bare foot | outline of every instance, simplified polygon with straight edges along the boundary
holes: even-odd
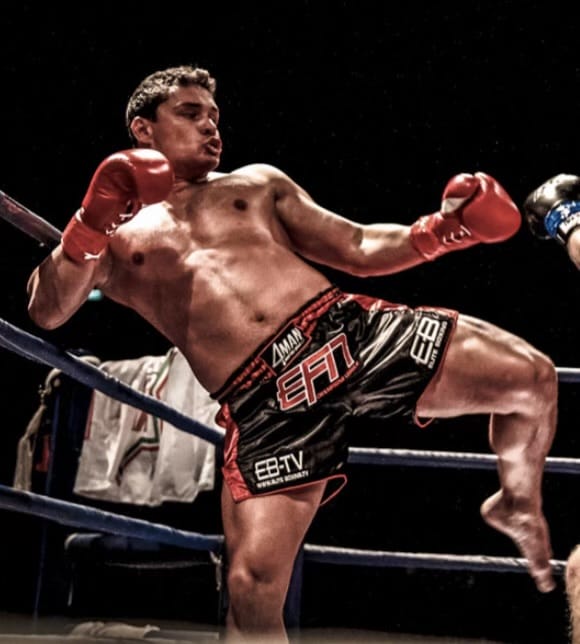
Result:
[[[545,593],[553,590],[555,586],[550,563],[551,551],[548,526],[541,512],[535,513],[515,509],[506,503],[501,490],[485,500],[481,507],[481,513],[484,520],[491,526],[512,539],[527,562],[530,574],[534,580],[539,591]]]

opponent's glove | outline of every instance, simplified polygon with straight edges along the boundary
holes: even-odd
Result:
[[[559,174],[548,180],[527,196],[523,206],[524,214],[530,230],[537,237],[541,239],[548,239],[553,238],[565,245],[573,230],[580,225],[580,177],[568,174]]]
[[[474,174],[464,173],[454,176],[447,184],[443,193],[442,203],[440,211],[420,218],[411,226],[410,239],[416,250],[427,260],[432,260],[448,252],[467,248],[479,243],[493,243],[508,239],[517,232],[521,224],[521,215],[517,207],[502,186],[494,178],[484,173],[478,172]]]
[[[167,158],[159,152],[151,149],[131,149],[114,153],[105,159],[96,170],[80,208],[71,219],[63,233],[61,242],[64,253],[72,260],[78,263],[97,257],[107,245],[110,237],[120,225],[130,220],[145,205],[160,202],[168,196],[173,184],[173,171]]]

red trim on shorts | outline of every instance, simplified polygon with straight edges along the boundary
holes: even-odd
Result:
[[[328,493],[328,486],[328,484],[326,488],[322,499],[320,503],[320,507],[327,503],[340,493],[345,486],[348,480],[346,474],[336,474],[320,480],[324,480],[328,483],[328,482],[334,480],[338,482],[340,480],[337,487],[332,492]]]
[[[232,418],[227,403],[220,408],[216,418],[216,422],[227,430],[224,441],[224,464],[222,467],[222,473],[235,502],[248,498],[251,494],[237,465],[239,430],[238,426]]]
[[[357,302],[365,311],[380,310],[405,309],[411,308],[407,305],[390,302],[390,301],[375,297],[361,294],[347,294],[346,300],[351,300]]]
[[[238,490],[228,483],[228,486],[232,495],[234,502],[238,503],[251,498],[256,498],[278,494],[283,494],[307,488],[322,482],[329,482],[335,480],[342,479],[339,485],[331,493],[326,496],[327,492],[326,487],[319,505],[321,507],[326,504],[341,492],[347,482],[347,476],[343,474],[337,474],[304,483],[277,489],[272,491],[256,494],[252,494],[246,487],[244,493],[236,494]]]
[[[288,486],[283,488],[279,488],[275,490],[258,494],[252,494],[248,491],[246,495],[239,499],[233,499],[236,501],[242,501],[248,498],[255,498],[277,494],[282,494],[292,492],[297,490],[304,489],[322,482],[326,482],[327,484],[319,505],[321,507],[326,504],[336,496],[343,489],[347,482],[347,476],[344,474],[336,474],[326,477],[300,484]],[[336,480],[337,482],[340,478],[342,480],[333,491],[327,495],[328,486],[328,482]]]

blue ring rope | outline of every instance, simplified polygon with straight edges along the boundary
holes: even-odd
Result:
[[[417,553],[382,551],[374,551],[328,546],[304,544],[304,554],[308,561],[322,563],[376,567],[394,567],[447,570],[502,572],[528,572],[526,560],[522,558],[504,557],[480,555],[457,555],[426,553]],[[550,560],[553,572],[560,574],[565,571],[566,561],[560,560]]]
[[[222,445],[224,432],[200,423],[153,397],[138,391],[95,366],[89,364],[78,357],[20,329],[0,318],[0,345],[26,358],[58,369],[68,376],[121,402],[139,409],[168,422],[176,428],[197,436],[215,445]]]
[[[222,446],[224,432],[200,423],[153,397],[140,392],[80,358],[20,329],[0,318],[0,345],[30,360],[59,369],[68,376],[119,401],[139,409],[168,422],[176,428],[197,436],[217,446]],[[350,448],[348,462],[354,464],[420,466],[445,468],[494,469],[497,464],[497,458],[494,454],[461,453],[438,451],[369,448]],[[547,457],[545,467],[546,472],[573,474],[580,473],[580,459]],[[564,368],[558,370],[560,382],[580,382],[580,369]]]
[[[205,439],[218,446],[223,442],[223,433],[197,422],[154,398],[137,391],[99,369],[0,319],[0,346],[36,362],[56,368],[80,382],[113,398],[165,420],[177,428]],[[84,506],[0,485],[0,507],[53,520],[65,525],[110,531],[120,535],[154,540],[171,545],[217,552],[223,546],[223,536],[193,533]],[[527,572],[526,561],[520,558],[370,551],[304,544],[304,554],[309,560],[323,563],[439,569],[482,570],[501,572]],[[494,455],[435,452],[420,452],[409,450],[350,449],[349,461],[355,463],[468,467],[479,469],[494,469],[497,461]],[[572,459],[547,458],[545,471],[577,473],[577,462]],[[580,382],[580,369],[558,368],[559,382]],[[551,560],[554,572],[562,573],[565,569],[566,561]]]
[[[26,491],[18,490],[0,484],[0,507],[10,510],[51,520],[63,525],[113,533],[118,535],[156,541],[167,545],[218,552],[222,547],[223,535],[206,535],[180,530],[164,525],[128,517],[118,514]]]
[[[115,534],[193,550],[204,550],[220,554],[224,541],[223,535],[208,535],[176,529],[165,525],[141,520],[30,492],[20,491],[0,484],[0,507],[6,509],[54,521],[63,525]],[[456,555],[363,550],[359,549],[303,544],[305,559],[312,562],[348,565],[450,570],[501,572],[527,572],[526,560],[521,558],[474,555]],[[560,574],[564,571],[566,562],[561,560],[551,560],[553,571]]]
[[[366,448],[350,448],[348,462],[355,464],[406,466],[417,466],[439,468],[494,470],[497,466],[497,458],[494,454],[466,453],[458,452],[400,449]],[[548,457],[545,462],[544,472],[575,474],[580,474],[580,459],[557,457]]]

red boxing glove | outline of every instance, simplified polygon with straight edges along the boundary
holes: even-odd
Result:
[[[521,215],[519,210],[502,186],[492,176],[479,172],[474,174],[462,173],[452,178],[445,187],[440,211],[420,218],[411,226],[410,239],[416,250],[427,260],[432,260],[450,251],[464,249],[481,242],[490,243],[506,240],[517,232],[521,224]]]
[[[139,148],[122,151],[112,154],[103,161],[96,170],[80,208],[70,221],[62,234],[62,247],[65,254],[72,260],[79,263],[97,257],[107,245],[109,237],[122,224],[130,220],[145,205],[160,202],[168,196],[173,184],[173,171],[167,158],[156,150]]]

